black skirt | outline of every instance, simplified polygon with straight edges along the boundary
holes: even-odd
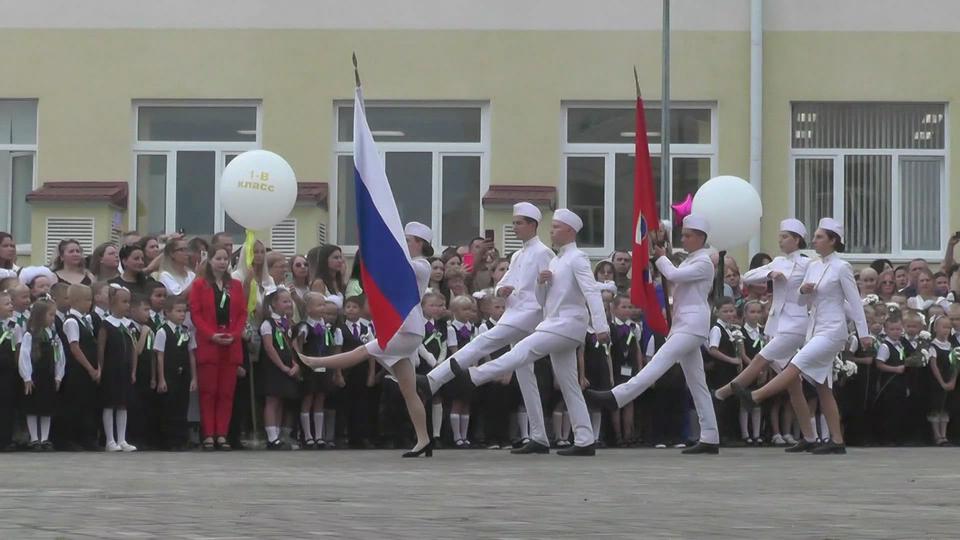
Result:
[[[131,365],[133,350],[133,342],[127,333],[104,320],[101,328],[107,332],[107,339],[101,375],[100,388],[100,397],[102,408],[126,408],[133,396],[132,369]]]
[[[31,394],[25,396],[22,405],[24,413],[28,415],[51,416],[55,413],[57,393],[55,378],[54,362],[53,358],[41,358],[34,361],[32,376],[33,388]]]

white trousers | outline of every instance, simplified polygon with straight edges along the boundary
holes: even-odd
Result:
[[[477,367],[470,367],[472,381],[478,386],[516,370],[519,378],[520,369],[526,366],[532,376],[534,361],[550,355],[555,380],[561,391],[574,431],[575,446],[589,446],[595,442],[589,414],[578,380],[576,351],[582,342],[561,335],[540,331],[536,331],[514,345],[512,350],[497,359]]]
[[[493,328],[479,335],[452,356],[462,368],[474,367],[481,359],[504,347],[514,345],[529,334],[515,327],[496,324]],[[530,439],[539,443],[550,446],[546,434],[542,406],[533,363],[516,367],[516,374],[530,426]],[[447,360],[433,368],[427,375],[436,388],[454,379],[454,375]]]
[[[688,334],[674,334],[669,337],[661,348],[639,373],[626,382],[615,387],[612,391],[619,406],[630,403],[662,377],[674,364],[680,363],[697,412],[700,426],[700,440],[706,443],[719,444],[719,435],[713,403],[705,381],[705,373],[700,348],[705,342],[704,338]]]

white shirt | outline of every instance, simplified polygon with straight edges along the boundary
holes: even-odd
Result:
[[[890,346],[885,339],[880,345],[875,356],[876,360],[886,363],[890,359],[891,353]],[[902,358],[904,353],[904,348],[899,342],[894,346]]]
[[[156,352],[164,352],[166,343],[167,332],[158,331],[155,335],[153,345],[153,350]],[[185,333],[189,336],[188,341],[188,350],[195,350],[197,347],[195,337],[185,326],[181,326],[181,332]],[[177,330],[176,325],[168,321],[164,323],[168,329],[174,332]]]
[[[19,374],[26,383],[32,381],[32,362],[31,358],[32,348],[32,336],[30,332],[25,332],[20,341],[20,350],[18,362]],[[59,382],[63,378],[65,371],[65,358],[62,343],[56,333],[51,328],[45,329],[52,342],[54,350],[54,360],[55,380]]]
[[[175,275],[167,271],[160,272],[158,279],[172,295],[180,295],[189,287],[194,280],[196,276],[193,271],[187,270],[187,274],[185,277]]]
[[[543,320],[543,310],[540,299],[543,289],[538,283],[539,274],[548,268],[550,263],[555,257],[554,253],[536,237],[524,242],[522,248],[513,254],[507,271],[496,285],[495,291],[502,287],[509,286],[515,289],[506,299],[506,310],[497,323],[530,332]]]
[[[823,336],[838,341],[846,341],[848,337],[847,321],[848,317],[855,323],[858,336],[865,337],[870,335],[851,265],[834,253],[825,258],[813,261],[809,265],[803,282],[815,284],[813,293],[800,295],[800,302],[809,305],[811,310],[806,337]]]
[[[707,299],[712,288],[715,270],[708,249],[702,248],[691,253],[679,266],[675,266],[665,255],[656,260],[656,267],[665,278],[673,284],[673,316],[670,335],[681,333],[700,337],[705,340],[709,338],[711,310]]]
[[[589,261],[585,253],[579,250],[574,241],[560,248],[558,256],[550,261],[548,268],[552,274],[552,279],[546,285],[546,292],[543,308],[544,320],[536,326],[536,330],[556,334],[566,338],[581,341],[590,325],[598,333],[609,333],[609,328],[598,284],[592,273]]]
[[[80,340],[80,326],[76,319],[72,318],[68,318],[63,324],[63,330],[68,343],[78,343]],[[72,309],[67,313],[85,322],[86,327],[90,333],[93,333],[92,317],[88,314],[85,315],[74,309]]]
[[[21,332],[14,319],[12,318],[0,321],[0,335],[9,332],[6,339],[0,344],[0,347],[15,349],[20,340]]]
[[[331,331],[333,338],[332,346],[343,346],[343,334],[341,329],[330,324],[316,320],[308,317],[305,322],[310,328],[314,328],[319,324],[323,326],[326,330]],[[307,339],[309,330],[305,327],[301,327],[299,334],[300,338]],[[346,323],[350,325],[354,323]]]
[[[458,347],[458,342],[457,335],[459,330],[465,326],[467,326],[470,332],[471,340],[476,333],[476,329],[472,323],[468,322],[461,322],[453,319],[447,327],[447,334],[446,338],[448,347]]]
[[[770,273],[777,271],[786,278],[773,280],[773,300],[765,328],[766,335],[773,337],[779,334],[788,334],[805,335],[808,322],[808,308],[799,301],[799,290],[802,285],[810,259],[801,255],[798,250],[792,253],[775,258],[771,263],[749,271],[742,276],[743,283],[750,285],[761,285],[767,283]]]

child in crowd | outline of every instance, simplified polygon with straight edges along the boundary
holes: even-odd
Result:
[[[132,294],[130,313],[131,322],[130,327],[131,335],[134,341],[137,358],[136,376],[132,403],[128,406],[129,432],[131,439],[140,450],[147,448],[159,446],[157,389],[158,383],[154,350],[155,333],[150,324],[149,299],[145,296],[138,294]]]
[[[952,326],[948,318],[941,317],[933,320],[932,327],[933,340],[930,347],[931,357],[929,365],[930,375],[929,412],[927,418],[931,426],[934,444],[942,446],[949,444],[947,437],[947,427],[950,421],[949,404],[952,393],[956,387],[958,375],[957,359],[950,342]]]
[[[284,400],[295,400],[299,398],[299,389],[300,369],[294,358],[291,346],[291,320],[294,310],[294,304],[291,294],[284,288],[278,288],[265,298],[260,333],[262,338],[260,357],[264,379],[264,392],[266,399],[264,410],[264,420],[268,450],[280,450],[289,448],[287,444],[280,439],[280,426],[282,425]]]
[[[110,305],[110,284],[105,281],[100,282],[96,282],[91,286],[93,297],[93,310],[91,314],[93,326],[98,335],[101,327],[102,321],[109,315]]]
[[[442,293],[436,292],[429,292],[422,297],[421,304],[423,314],[426,319],[423,343],[419,349],[419,356],[420,360],[416,368],[418,374],[425,374],[438,364],[446,361],[448,354],[448,322],[442,318],[446,309],[446,300]],[[432,430],[432,437],[436,440],[440,439],[443,421],[443,396],[451,391],[447,390],[433,396],[429,413]],[[459,426],[452,435],[453,441],[457,440],[459,433]],[[451,418],[451,431],[453,426]]]
[[[23,381],[19,374],[17,351],[20,335],[13,315],[14,309],[10,294],[4,290],[0,290],[0,451],[9,451],[15,449],[13,441],[13,429],[15,421],[15,411],[18,398],[22,393]]]
[[[23,380],[25,397],[22,406],[31,440],[30,446],[33,451],[45,451],[54,450],[49,438],[51,419],[56,409],[57,394],[65,372],[65,357],[62,344],[54,329],[56,314],[55,305],[51,302],[39,299],[32,307],[26,330],[20,342],[19,363],[19,372]]]
[[[157,330],[152,349],[155,354],[156,392],[159,398],[161,442],[164,448],[174,451],[183,451],[186,447],[188,434],[187,429],[187,415],[191,393],[197,390],[196,345],[195,337],[184,327],[188,306],[185,296],[170,296],[165,300],[164,324]],[[203,450],[212,450],[210,444],[204,444]]]
[[[341,329],[335,326],[337,315],[336,305],[326,301],[322,293],[308,292],[305,298],[306,319],[298,325],[294,345],[297,353],[312,356],[328,356],[340,352],[344,339]],[[327,393],[334,389],[341,376],[338,370],[328,370],[324,368],[311,369],[301,365],[303,376],[301,387],[301,407],[300,412],[301,436],[305,449],[326,449],[325,435],[325,401]],[[332,433],[327,435],[332,438]]]
[[[740,370],[742,364],[737,342],[734,337],[741,332],[738,325],[737,311],[734,298],[722,297],[715,302],[716,321],[711,327],[705,361],[705,369],[708,388],[718,388],[734,379]],[[721,437],[729,439],[734,437],[739,408],[735,400],[728,400],[716,406],[716,414]]]
[[[346,369],[343,374],[345,383],[344,398],[341,402],[341,419],[345,419],[351,447],[366,448],[371,447],[370,436],[371,401],[375,398],[372,389],[376,382],[376,361],[371,357],[367,362]],[[344,301],[343,320],[338,326],[343,339],[342,352],[349,352],[363,345],[371,339],[372,332],[368,324],[361,320],[365,298],[361,296],[350,296]]]
[[[749,365],[764,346],[764,330],[761,325],[761,321],[764,315],[764,305],[758,300],[752,299],[746,301],[743,306],[743,315],[742,340],[738,348],[741,355],[741,360],[744,366]],[[746,445],[762,445],[761,430],[762,410],[759,406],[749,410],[741,406],[739,412],[739,420],[741,436]],[[760,387],[765,381],[765,376],[761,375],[750,388],[752,390]]]
[[[485,439],[489,449],[509,448],[510,436],[510,414],[515,411],[519,400],[519,388],[515,380],[515,376],[511,374],[487,385],[483,400],[484,410]],[[477,336],[494,328],[505,310],[505,299],[488,294],[481,299],[478,306],[485,316],[478,326]],[[509,351],[509,345],[493,352],[488,358],[494,360]]]
[[[153,281],[148,284],[147,293],[149,297],[150,308],[148,313],[151,327],[156,334],[166,321],[164,313],[166,308],[167,292],[166,288],[161,283]]]
[[[470,296],[455,296],[450,303],[450,309],[453,319],[447,327],[446,343],[451,355],[468,344],[473,339],[475,332],[474,322],[477,318],[477,309],[474,299]],[[466,393],[459,393],[452,397],[449,416],[453,442],[457,448],[470,448],[472,444],[468,437],[471,407],[471,402],[474,396],[470,392]]]
[[[903,320],[899,317],[888,317],[884,325],[884,337],[877,351],[874,365],[877,377],[875,404],[876,429],[878,443],[903,445],[904,423],[906,416],[906,402],[908,391],[905,361],[907,357],[907,344],[903,338]]]
[[[25,285],[21,284],[17,284],[8,290],[13,306],[13,312],[12,317],[21,336],[27,331],[27,323],[30,316],[32,301],[30,297],[30,289]]]
[[[64,414],[65,426],[59,431],[65,435],[67,447],[78,446],[86,450],[98,449],[96,444],[98,433],[96,412],[98,387],[101,377],[101,372],[98,358],[97,339],[90,313],[92,302],[92,292],[90,287],[78,284],[69,286],[68,295],[71,308],[64,323],[67,348],[66,353],[67,363],[65,376],[63,382]]]
[[[600,389],[608,389],[601,386],[611,380],[614,385],[625,383],[641,370],[641,356],[638,344],[640,332],[632,317],[635,308],[626,294],[617,294],[610,306],[612,316],[611,333],[608,361],[604,363],[605,380],[601,380]],[[635,444],[634,423],[635,416],[634,403],[632,402],[610,415],[617,445],[628,446]],[[592,419],[596,425],[594,429],[597,434],[600,416],[599,412],[592,412]],[[591,387],[596,388],[590,379]],[[594,349],[599,348],[594,344]]]
[[[103,428],[106,440],[106,452],[132,452],[138,450],[135,446],[128,443],[126,437],[128,418],[127,409],[133,398],[133,390],[137,369],[137,356],[136,345],[130,330],[131,322],[128,318],[131,302],[130,291],[120,286],[107,286],[110,312],[102,321],[98,336],[98,363],[101,368],[100,393],[101,397]]]

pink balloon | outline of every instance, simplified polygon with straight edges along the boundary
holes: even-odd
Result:
[[[679,228],[682,224],[684,218],[692,213],[693,201],[693,194],[688,193],[683,201],[679,203],[671,205],[675,216],[674,227]]]

